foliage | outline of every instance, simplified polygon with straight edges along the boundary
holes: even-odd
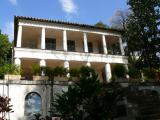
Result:
[[[14,64],[4,64],[0,69],[0,76],[3,76],[5,74],[16,75],[20,75],[22,72],[21,68],[18,66]]]
[[[66,76],[67,71],[68,70],[62,67],[58,67],[60,66],[56,67],[55,66],[54,71],[55,75],[58,76],[58,75],[61,76]]]
[[[95,73],[96,75],[95,70],[88,66],[82,66],[79,71],[79,75],[81,78],[86,77],[91,77],[91,75],[95,75]]]
[[[130,13],[129,10],[117,10],[114,15],[110,20],[111,24],[111,28],[120,29],[126,30],[127,20]]]
[[[50,120],[52,119],[48,116],[42,116],[42,115],[38,113],[39,114],[35,114],[32,116],[35,117],[31,119],[33,120]]]
[[[155,75],[156,71],[154,69],[150,70],[146,68],[145,67],[142,71],[144,76],[144,80],[150,80],[155,79]]]
[[[6,120],[5,115],[6,113],[13,112],[12,109],[12,105],[10,105],[10,103],[11,99],[8,97],[4,97],[0,96],[0,113],[1,115],[0,119],[2,120]]]
[[[8,36],[0,33],[0,78],[4,78],[3,77],[5,71],[4,70],[4,65],[10,63],[11,57],[11,48],[12,44],[10,42],[9,43]]]
[[[94,26],[102,28],[108,28],[108,26],[102,22],[100,21],[98,22],[97,22]]]
[[[129,74],[130,78],[136,79],[140,79],[141,78],[141,74],[139,70],[137,68],[133,67],[129,67],[128,76]]]
[[[32,69],[31,70],[34,76],[35,75],[40,75],[41,73],[41,67],[39,65],[35,64],[33,66],[32,64]]]
[[[49,67],[44,67],[43,69],[45,74],[50,77],[59,76],[66,76],[67,72],[68,72],[67,69],[66,69],[62,67],[56,66],[58,67],[53,68]]]
[[[69,72],[71,77],[79,77],[79,73],[80,73],[78,69],[70,69]]]
[[[139,56],[137,59],[137,63],[136,68],[142,70],[146,68],[152,71],[152,69],[156,69],[160,68],[160,59],[157,54],[159,53],[160,49],[160,38],[159,34],[160,30],[159,28],[160,22],[160,8],[159,10],[160,4],[160,0],[128,0],[128,4],[130,8],[131,13],[128,18],[127,22],[127,26],[125,36],[127,41],[127,45],[128,55],[134,56]]]
[[[108,120],[112,118],[113,118],[116,109],[116,105],[119,100],[123,97],[123,93],[121,87],[112,83],[112,85],[110,84],[106,85],[99,82],[100,81],[96,78],[98,77],[94,70],[92,68],[86,67],[84,67],[84,66],[80,68],[80,81],[78,82],[74,85],[68,87],[68,91],[61,94],[58,94],[56,98],[55,105],[56,112],[60,114],[62,119],[69,120],[99,120],[97,119],[104,120]]]
[[[129,67],[128,74],[130,77],[131,78],[136,79],[140,79],[141,77],[141,72],[138,68],[137,64],[137,60],[136,57],[132,56],[133,57],[129,56],[128,59],[129,64],[130,62]]]
[[[8,37],[9,36],[0,33],[0,67],[4,65],[6,63],[8,63],[8,59],[11,59],[11,48],[12,44],[9,42]]]
[[[126,70],[125,66],[120,64],[116,64],[113,69],[112,71],[113,75],[114,75],[118,78],[124,78],[126,74],[127,71]]]

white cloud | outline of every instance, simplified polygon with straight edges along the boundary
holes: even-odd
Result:
[[[7,22],[4,26],[3,30],[2,28],[2,33],[7,34],[9,38],[10,41],[13,41],[14,37],[14,23],[12,22]]]
[[[64,12],[67,14],[66,17],[69,21],[71,19],[73,14],[77,14],[78,10],[78,8],[76,4],[75,4],[73,0],[59,0],[60,3]]]
[[[10,3],[14,5],[18,4],[17,3],[17,0],[9,0]]]

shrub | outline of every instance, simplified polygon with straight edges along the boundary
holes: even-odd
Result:
[[[18,75],[20,75],[22,72],[21,68],[18,66],[14,64],[6,64],[0,68],[0,76],[3,76],[5,74]]]
[[[78,77],[79,75],[79,70],[77,69],[70,69],[69,72],[71,77]]]
[[[11,99],[8,97],[0,96],[0,109],[1,107],[0,111],[1,117],[0,115],[0,120],[7,120],[4,118],[6,118],[5,114],[6,116],[6,113],[13,112],[12,109],[12,105],[10,105],[10,103]]]
[[[60,66],[54,68],[48,67],[44,67],[43,69],[45,74],[50,77],[57,76],[64,76],[68,73],[67,69],[66,69],[62,67],[58,67]]]
[[[112,71],[113,72],[113,76],[114,74],[117,78],[121,78],[125,77],[126,73],[127,72],[125,67],[124,66],[124,65],[117,64],[117,66],[116,64]]]
[[[155,78],[155,73],[157,72],[153,69],[150,70],[149,68],[146,68],[142,70],[144,76],[144,80],[150,80]]]
[[[41,73],[41,67],[38,65],[34,64],[33,66],[32,64],[32,69],[31,70],[34,76],[35,75],[40,75]]]
[[[137,79],[135,78],[139,79],[141,75],[140,71],[136,68],[134,67],[129,67],[128,76],[129,74],[130,78],[132,78]]]

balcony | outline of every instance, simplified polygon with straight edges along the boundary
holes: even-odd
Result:
[[[46,59],[61,60],[78,61],[85,61],[94,62],[111,63],[120,63],[127,64],[127,58],[126,56],[112,55],[98,54],[92,53],[88,53],[72,52],[59,51],[55,50],[57,51],[49,50],[36,49],[24,48],[14,48],[15,54],[15,58],[29,58],[42,59]]]
[[[66,31],[67,49],[69,52],[73,52],[84,53],[88,52],[94,54],[102,54],[106,53],[104,51],[102,39],[102,35],[100,34],[87,33],[86,37],[87,45],[87,52],[86,50],[84,40],[84,33],[79,31]],[[42,28],[25,26],[22,30],[21,47],[21,48],[34,49],[42,49]],[[45,41],[44,42],[45,50],[60,51],[64,51],[64,35],[63,30],[51,29],[45,29],[44,36]],[[108,54],[111,55],[121,55],[120,45],[119,41],[119,37],[115,36],[107,35],[105,37],[105,41],[107,49]]]

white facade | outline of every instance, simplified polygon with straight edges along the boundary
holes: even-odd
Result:
[[[95,28],[97,27],[86,26],[69,23],[52,21],[37,19],[21,17],[17,17],[17,21],[16,25],[17,29],[17,37],[15,37],[16,41],[15,40],[14,54],[15,64],[20,65],[24,71],[23,76],[30,75],[32,74],[28,72],[32,68],[28,67],[34,64],[38,64],[41,66],[51,66],[49,67],[64,66],[64,62],[68,62],[68,67],[73,68],[88,64],[96,70],[100,77],[100,79],[110,81],[112,75],[111,72],[112,67],[114,67],[114,64],[122,64],[127,65],[128,63],[127,57],[124,54],[123,45],[121,37],[121,33],[115,30],[105,29]],[[56,42],[54,43],[55,49],[46,49],[47,44],[46,42],[46,38],[54,38]],[[112,47],[115,43],[118,43],[119,51],[120,54],[114,54]],[[74,50],[69,50],[68,43],[69,40],[72,40],[74,44]]]

